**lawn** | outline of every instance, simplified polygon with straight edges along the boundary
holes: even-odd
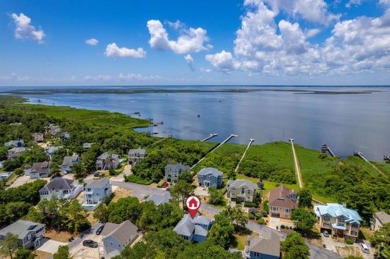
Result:
[[[235,240],[234,244],[236,249],[240,250],[244,250],[246,245],[247,245],[247,240],[248,236],[244,234],[234,234]]]

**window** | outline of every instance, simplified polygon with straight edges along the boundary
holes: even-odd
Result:
[[[249,191],[248,189],[247,194],[250,195],[251,193],[250,189]]]
[[[241,194],[244,194],[245,193],[245,189],[243,187],[241,190]]]
[[[323,218],[324,221],[330,221],[330,216],[328,215],[324,215]]]
[[[279,209],[277,207],[273,206],[272,209],[273,211],[277,211]]]
[[[291,211],[289,209],[285,209],[285,213],[289,213]]]

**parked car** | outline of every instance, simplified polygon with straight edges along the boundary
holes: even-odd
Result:
[[[104,227],[104,225],[100,226],[98,229],[97,227],[96,234],[96,235],[100,235]]]
[[[329,237],[329,235],[328,231],[324,231],[323,234],[324,237]]]
[[[360,243],[361,250],[365,253],[369,254],[370,252],[368,246],[364,243]]]
[[[98,247],[98,243],[92,240],[84,240],[83,242],[83,246],[94,248],[97,248]]]

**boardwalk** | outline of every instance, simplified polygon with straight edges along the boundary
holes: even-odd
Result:
[[[211,134],[207,137],[204,139],[200,141],[203,142],[204,142],[211,139],[212,138],[216,136],[218,136],[218,134],[217,133],[213,133]]]
[[[252,144],[254,141],[254,139],[250,139],[246,149],[243,154],[235,169],[236,174],[237,173],[239,168],[240,163],[241,163],[245,156],[249,148]]]
[[[294,139],[290,139],[289,141],[291,142],[292,151],[294,159],[295,170],[297,175],[299,186],[300,189],[304,188],[303,187],[303,183],[301,175],[301,172],[298,160],[295,149],[294,144]]]
[[[388,177],[388,175],[386,174],[375,165],[369,161],[369,160],[365,158],[362,152],[355,152],[355,155],[359,157],[366,162],[381,175],[385,177]]]

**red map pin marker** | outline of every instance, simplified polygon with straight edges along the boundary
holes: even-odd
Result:
[[[186,205],[190,214],[193,219],[197,213],[197,212],[200,207],[201,203],[199,199],[195,196],[190,196],[186,201]]]

